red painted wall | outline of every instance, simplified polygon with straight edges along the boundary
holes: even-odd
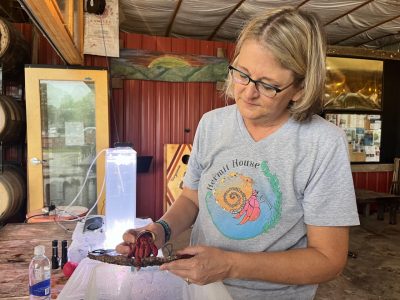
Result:
[[[387,171],[383,172],[353,172],[353,179],[355,188],[366,189],[381,192],[388,192],[392,181],[393,173],[392,171]]]

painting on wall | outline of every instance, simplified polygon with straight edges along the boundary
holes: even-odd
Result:
[[[149,51],[138,49],[123,49],[120,53],[120,57],[111,59],[111,74],[113,78],[148,80],[175,82],[215,82],[224,81],[228,73],[228,62],[226,58],[201,55],[193,55],[159,52]]]
[[[382,85],[383,61],[376,60],[358,59],[338,57],[327,57],[326,63],[327,67],[327,78],[325,88],[325,109],[355,110],[378,111],[382,110]]]

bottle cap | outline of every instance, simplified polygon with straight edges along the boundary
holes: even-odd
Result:
[[[34,250],[34,255],[43,255],[45,252],[45,247],[43,245],[39,245],[35,247]]]
[[[53,240],[52,242],[52,246],[55,247],[59,246],[58,245],[58,240]]]

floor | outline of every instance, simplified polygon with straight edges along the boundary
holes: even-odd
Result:
[[[385,214],[385,221],[380,221],[376,219],[376,213],[366,217],[360,216],[361,225],[351,229],[350,242],[350,250],[355,257],[349,257],[347,265],[341,276],[334,280],[327,283],[321,284],[317,292],[316,300],[369,300],[376,299],[383,300],[400,299],[400,224],[392,225],[388,224],[389,216]]]
[[[350,240],[350,250],[354,255],[348,258],[348,263],[343,273],[336,279],[326,283],[320,284],[315,300],[389,300],[400,299],[400,222],[396,225],[392,225],[388,224],[389,217],[387,213],[383,221],[377,220],[376,213],[366,217],[360,216],[361,225],[356,227],[351,227]],[[184,246],[188,239],[190,232],[186,231],[174,244],[175,250]]]

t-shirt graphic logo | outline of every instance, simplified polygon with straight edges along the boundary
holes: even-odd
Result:
[[[220,180],[216,186],[214,195],[217,203],[221,208],[235,215],[236,220],[243,217],[239,224],[243,224],[249,221],[255,221],[260,214],[260,209],[257,197],[257,192],[253,188],[253,179],[251,178],[235,172],[231,172]]]
[[[276,176],[271,173],[265,161],[259,165],[259,173],[252,177],[244,175],[245,169],[241,169],[242,173],[232,171],[224,173],[215,184],[212,191],[208,192],[206,196],[206,205],[214,223],[220,232],[229,238],[239,240],[252,238],[268,231],[276,225],[280,219],[281,215],[281,194],[279,182]]]

